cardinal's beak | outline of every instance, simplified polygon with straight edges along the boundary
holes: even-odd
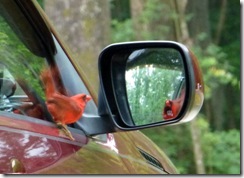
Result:
[[[91,96],[87,95],[86,96],[86,102],[87,102],[92,99]]]
[[[172,106],[172,102],[170,100],[166,100],[165,105],[171,107]]]

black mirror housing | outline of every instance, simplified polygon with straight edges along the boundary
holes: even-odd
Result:
[[[202,75],[195,56],[187,47],[179,43],[168,41],[144,41],[138,42],[119,43],[110,45],[103,50],[99,57],[99,70],[100,82],[99,104],[98,108],[100,116],[106,116],[110,118],[116,128],[120,130],[133,130],[163,125],[176,124],[192,120],[200,110],[204,99],[204,89]]]

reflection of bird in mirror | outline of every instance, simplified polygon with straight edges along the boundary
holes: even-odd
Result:
[[[54,68],[53,70],[46,70],[42,71],[41,76],[41,78],[45,86],[46,102],[46,103],[48,110],[52,116],[58,127],[58,128],[62,129],[71,140],[74,140],[73,136],[72,136],[67,127],[66,124],[70,124],[75,122],[80,119],[84,112],[87,102],[92,98],[88,95],[84,94],[79,94],[70,97],[60,93],[60,92],[56,90],[56,86],[52,78],[53,71],[54,72],[56,72]],[[54,76],[57,77],[56,73]]]
[[[166,120],[170,120],[175,118],[178,114],[182,106],[182,103],[180,99],[176,99],[178,100],[167,100],[165,101],[165,105],[163,109],[163,118]]]
[[[163,109],[163,117],[166,121],[167,120],[175,119],[179,113],[183,105],[185,98],[185,85],[183,85],[183,83],[180,84],[184,86],[181,89],[179,97],[171,100],[167,99],[165,102],[165,105]]]

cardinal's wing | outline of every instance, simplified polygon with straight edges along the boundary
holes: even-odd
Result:
[[[70,113],[68,112],[75,114],[75,113],[79,113],[81,110],[81,108],[79,106],[76,101],[71,98],[67,96],[55,93],[45,102],[47,103],[47,107],[52,109],[55,112],[61,112],[65,114],[63,115]],[[53,114],[52,112],[51,114]]]

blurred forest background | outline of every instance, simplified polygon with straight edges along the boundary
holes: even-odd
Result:
[[[152,139],[169,157],[175,165],[181,174],[240,174],[240,159],[241,104],[240,63],[241,59],[240,50],[241,39],[240,32],[240,11],[241,7],[239,1],[221,0],[99,0],[39,0],[39,2],[46,12],[63,40],[67,43],[75,58],[80,70],[84,71],[89,79],[89,85],[93,87],[94,92],[98,92],[98,69],[97,65],[99,52],[106,46],[114,42],[120,42],[138,40],[173,40],[183,43],[191,49],[199,59],[204,78],[205,86],[205,99],[204,104],[200,113],[194,121],[180,125],[165,127],[159,127],[143,130],[141,131]]]

